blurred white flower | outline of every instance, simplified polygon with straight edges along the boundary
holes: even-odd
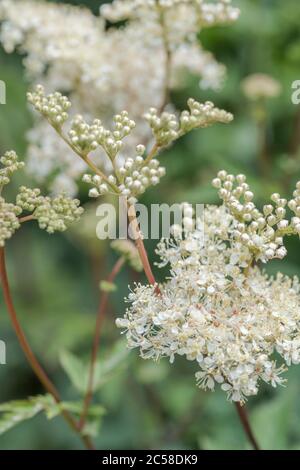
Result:
[[[271,76],[264,74],[252,74],[245,78],[241,83],[242,89],[246,97],[252,100],[257,100],[261,99],[274,98],[279,96],[282,90],[282,86],[280,82]]]

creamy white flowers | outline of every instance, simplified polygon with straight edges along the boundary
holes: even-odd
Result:
[[[239,15],[239,10],[226,1],[181,0],[177,1],[121,1],[101,6],[101,16],[96,16],[88,9],[42,1],[22,0],[3,0],[0,4],[0,41],[8,53],[17,49],[25,56],[24,64],[32,82],[43,84],[48,92],[58,91],[69,96],[73,104],[72,118],[79,112],[87,122],[97,115],[107,129],[111,127],[113,116],[125,108],[136,123],[136,132],[131,134],[120,152],[124,159],[133,154],[135,147],[141,142],[147,146],[151,143],[152,137],[149,128],[141,117],[152,106],[160,111],[169,103],[168,92],[184,84],[186,72],[198,76],[202,87],[218,89],[222,83],[226,68],[217,62],[211,53],[203,50],[197,36],[200,28],[235,22]],[[75,169],[64,146],[57,143],[57,137],[48,127],[37,120],[35,127],[29,134],[28,169],[38,181],[49,178],[52,189],[76,192],[76,182],[85,170],[85,165],[77,165]],[[96,148],[95,158],[103,167],[107,164],[102,148]],[[126,24],[121,27],[110,24],[126,17]],[[48,157],[55,148],[58,159]],[[59,176],[52,176],[57,174],[58,160],[60,164]]]
[[[299,281],[296,277],[290,278],[279,273],[274,277],[270,277],[254,264],[257,254],[251,245],[243,242],[235,233],[240,230],[240,213],[236,214],[236,208],[226,204],[220,207],[208,206],[205,210],[203,219],[197,221],[195,229],[191,219],[190,229],[183,232],[179,227],[175,227],[172,238],[160,242],[157,252],[161,259],[160,265],[169,265],[171,275],[163,284],[159,285],[160,295],[155,294],[155,286],[137,284],[127,298],[130,305],[124,317],[117,320],[117,325],[125,330],[129,348],[139,348],[141,357],[157,360],[162,357],[168,357],[172,363],[177,355],[184,356],[189,360],[195,361],[199,370],[196,374],[197,383],[202,388],[212,390],[217,386],[224,390],[230,400],[244,402],[249,396],[257,394],[260,382],[264,381],[274,387],[285,382],[281,376],[288,365],[300,363],[300,292]],[[220,186],[220,179],[233,183],[237,179],[222,172],[214,186]],[[244,175],[238,175],[238,184],[246,184]],[[283,361],[278,365],[274,356],[277,351]],[[293,197],[298,198],[298,189]]]
[[[262,211],[258,210],[253,201],[254,195],[246,181],[246,177],[243,175],[232,176],[224,171],[220,171],[217,178],[213,179],[213,186],[219,189],[219,196],[238,222],[232,236],[242,244],[246,246],[253,257],[256,261],[266,262],[271,259],[276,258],[283,259],[286,254],[286,250],[284,246],[284,236],[300,234],[300,182],[297,183],[292,199],[288,201],[277,193],[271,194],[271,203],[264,205]],[[295,216],[288,217],[288,207]]]

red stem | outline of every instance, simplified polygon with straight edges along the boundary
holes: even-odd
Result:
[[[91,353],[90,366],[89,373],[87,390],[84,401],[83,409],[79,424],[79,428],[81,429],[84,427],[88,413],[89,406],[92,400],[93,394],[94,376],[97,357],[99,346],[101,331],[102,326],[106,311],[109,296],[109,292],[104,292],[101,298],[99,306],[97,315],[93,345]],[[125,261],[125,260],[122,256],[115,264],[111,272],[107,278],[107,283],[113,283],[113,282],[123,266]]]
[[[161,294],[159,287],[155,279],[148,257],[147,252],[145,248],[141,232],[138,223],[134,206],[132,204],[128,210],[128,217],[134,236],[134,241],[140,257],[146,277],[151,285],[155,286],[155,291],[157,295]]]
[[[239,402],[236,402],[235,405],[241,422],[243,426],[245,432],[250,442],[255,450],[260,450],[260,448],[258,444],[251,428],[245,407],[246,406],[242,406]]]
[[[30,346],[19,322],[17,316],[13,303],[12,296],[10,290],[6,267],[4,247],[0,248],[0,277],[4,299],[12,324],[22,349],[32,369],[39,380],[44,387],[52,396],[57,403],[62,403],[58,392],[55,386],[48,377],[46,373],[35,356]],[[86,448],[91,450],[95,448],[88,437],[84,436],[80,433],[76,422],[72,415],[67,410],[62,410],[62,414],[69,425],[80,437]]]

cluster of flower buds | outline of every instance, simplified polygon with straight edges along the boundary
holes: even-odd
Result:
[[[41,191],[37,188],[33,189],[22,186],[19,191],[16,201],[18,207],[20,207],[22,211],[32,212],[32,217],[37,220],[41,229],[45,229],[48,233],[52,234],[56,231],[65,231],[70,223],[77,221],[83,212],[83,208],[80,205],[80,200],[69,198],[62,194],[54,198],[46,197],[41,195]]]
[[[65,96],[58,92],[47,95],[46,96],[44,88],[42,85],[38,85],[35,91],[27,93],[27,98],[29,102],[33,105],[34,109],[40,113],[47,118],[53,127],[59,128],[67,121],[68,117],[68,111],[71,106],[69,99]]]
[[[139,195],[143,194],[148,187],[157,185],[160,181],[160,178],[164,176],[166,172],[164,167],[160,166],[159,161],[154,158],[152,159],[146,164],[142,156],[145,150],[144,145],[138,145],[136,149],[137,153],[136,158],[127,158],[123,166],[119,168],[118,172],[121,183],[119,186],[120,193],[127,198],[129,203],[134,203]]]
[[[18,217],[21,214],[22,210],[18,205],[7,203],[3,197],[0,197],[0,245],[2,248],[5,244],[5,241],[9,239],[15,232],[20,227],[20,223]],[[0,161],[3,166],[0,170],[0,192],[10,181],[10,176],[16,171],[24,166],[23,162],[19,162],[17,154],[13,151],[7,151],[0,159]]]
[[[158,146],[166,146],[183,135],[197,128],[205,128],[217,123],[230,123],[233,119],[233,115],[223,110],[216,108],[212,102],[206,102],[202,104],[191,98],[188,101],[189,110],[184,110],[181,114],[179,120],[174,114],[163,112],[159,117],[157,109],[151,107],[150,111],[144,115],[152,130]]]
[[[13,151],[7,151],[0,159],[0,161],[3,166],[4,167],[0,169],[0,187],[2,187],[6,185],[10,182],[10,176],[16,171],[24,167],[24,163],[19,161],[18,160],[17,154]]]
[[[110,174],[107,178],[107,182],[103,180],[103,178],[97,174],[98,175],[84,174],[82,180],[84,182],[93,186],[90,190],[89,193],[89,197],[93,198],[97,198],[100,196],[107,194],[110,190],[110,186],[108,183],[115,185],[116,184],[116,180],[115,176],[111,175]]]
[[[189,112],[186,110],[181,113],[180,120],[180,125],[181,135],[191,131],[192,130],[198,128],[205,128],[210,126],[216,123],[222,123],[226,124],[231,122],[233,119],[233,115],[225,111],[215,107],[213,103],[208,101],[203,104],[198,102],[191,97],[188,101]]]
[[[39,206],[43,203],[44,198],[45,197],[41,196],[41,192],[40,189],[36,188],[32,189],[33,188],[28,188],[24,186],[19,187],[19,192],[17,195],[16,202],[18,206],[23,210],[21,211],[33,212]]]
[[[69,143],[70,147],[85,160],[89,153],[100,145],[113,163],[115,173],[107,176],[99,172],[93,176],[88,174],[83,175],[83,181],[92,185],[88,196],[95,198],[110,192],[124,196],[128,199],[129,204],[134,204],[139,196],[150,186],[158,184],[161,177],[165,175],[165,168],[161,167],[158,160],[152,155],[144,159],[145,147],[141,145],[136,146],[136,156],[127,158],[123,166],[116,168],[114,161],[115,157],[122,147],[122,140],[129,135],[135,126],[135,122],[129,118],[128,112],[124,111],[114,117],[114,127],[112,131],[105,129],[100,120],[95,119],[91,125],[85,122],[82,116],[78,115],[73,120],[67,137],[60,132],[65,141]],[[191,98],[188,101],[189,110],[184,110],[178,118],[175,114],[163,112],[160,116],[156,108],[151,108],[145,115],[154,135],[157,150],[170,144],[178,138],[196,128],[204,128],[218,122],[225,123],[231,122],[233,118],[232,114],[214,107],[213,103],[209,102],[202,104]],[[64,122],[68,116],[65,110],[70,104],[67,98],[58,93],[45,96],[43,87],[38,86],[36,92],[29,94],[29,100],[39,112],[46,116],[52,125],[57,128],[56,112],[60,117],[59,122]],[[63,117],[59,114],[63,112]]]
[[[4,198],[0,197],[0,247],[3,247],[5,245],[5,241],[9,239],[15,232],[20,226],[20,223],[18,217],[22,211],[21,208],[13,204],[5,202]]]
[[[123,111],[122,113],[114,116],[114,127],[113,131],[104,128],[100,119],[95,119],[91,125],[85,122],[85,121],[81,115],[77,115],[72,122],[71,128],[68,134],[72,145],[74,147],[82,154],[86,155],[101,146],[110,159],[113,160],[122,147],[122,140],[131,133],[132,130],[135,126],[135,122],[129,118],[127,112]]]
[[[111,244],[112,249],[113,249],[128,262],[129,266],[136,271],[140,272],[144,269],[143,268],[140,257],[138,251],[136,247],[132,241],[123,239],[118,239],[120,240],[114,240]]]
[[[38,221],[40,229],[44,229],[51,234],[57,231],[65,231],[70,223],[77,221],[83,213],[83,209],[80,205],[80,201],[77,199],[73,199],[69,198],[64,195],[60,195],[52,199],[49,197],[45,197],[41,203],[34,212],[34,216]]]
[[[136,201],[139,195],[143,194],[148,187],[157,185],[162,177],[165,175],[165,168],[160,166],[159,161],[153,157],[146,165],[143,155],[145,151],[145,147],[139,144],[136,148],[136,156],[133,158],[127,158],[123,166],[119,167],[117,171],[117,178],[113,175],[109,175],[105,182],[102,177],[98,175],[85,174],[83,177],[83,181],[93,186],[88,193],[90,197],[96,198],[109,192],[114,193],[114,190],[110,190],[110,185],[116,185],[119,194],[127,198],[129,204],[134,204]]]
[[[223,201],[226,206],[237,222],[233,234],[235,239],[247,247],[255,259],[264,262],[274,258],[282,259],[287,253],[283,240],[284,236],[294,234],[300,234],[300,192],[300,182],[297,183],[297,187],[294,193],[294,198],[289,201],[283,198],[277,193],[272,194],[271,199],[272,203],[263,206],[263,211],[258,210],[253,201],[254,195],[246,181],[245,175],[231,175],[224,171],[220,171],[217,177],[213,181],[213,186],[219,190],[219,196]],[[297,215],[290,220],[286,218],[286,205]]]
[[[144,115],[150,126],[155,137],[156,141],[159,146],[166,146],[179,137],[179,123],[177,117],[173,114],[167,112],[163,112],[159,117],[157,108],[150,108],[149,112]]]

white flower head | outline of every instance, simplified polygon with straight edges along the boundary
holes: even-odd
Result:
[[[204,389],[213,390],[219,385],[226,393],[229,400],[243,402],[250,396],[258,393],[260,383],[264,381],[274,387],[284,383],[281,375],[289,364],[300,362],[300,287],[298,278],[290,278],[281,274],[271,278],[257,266],[253,265],[256,252],[250,244],[236,235],[237,231],[250,236],[252,232],[241,221],[244,211],[234,209],[228,204],[234,187],[226,184],[229,198],[225,194],[223,207],[209,206],[204,210],[204,219],[196,222],[195,228],[185,232],[174,226],[174,236],[159,243],[157,251],[161,259],[161,266],[169,265],[171,275],[159,286],[160,294],[155,294],[155,286],[136,285],[128,297],[129,307],[126,312],[124,321],[118,321],[117,325],[125,330],[129,348],[139,348],[142,359],[168,357],[172,364],[176,355],[184,356],[189,360],[195,361],[200,370],[195,374],[198,385]],[[235,178],[222,171],[214,182],[215,187],[222,188],[226,181],[232,184]],[[254,198],[248,187],[242,186],[246,205]],[[281,356],[283,364],[278,367],[274,358],[276,352]],[[279,208],[284,206],[280,196],[273,196]],[[245,176],[238,175],[238,185],[245,185]],[[271,248],[275,253],[282,240],[278,239]],[[258,232],[256,237],[265,237],[264,232]],[[259,224],[267,230],[266,223]]]

